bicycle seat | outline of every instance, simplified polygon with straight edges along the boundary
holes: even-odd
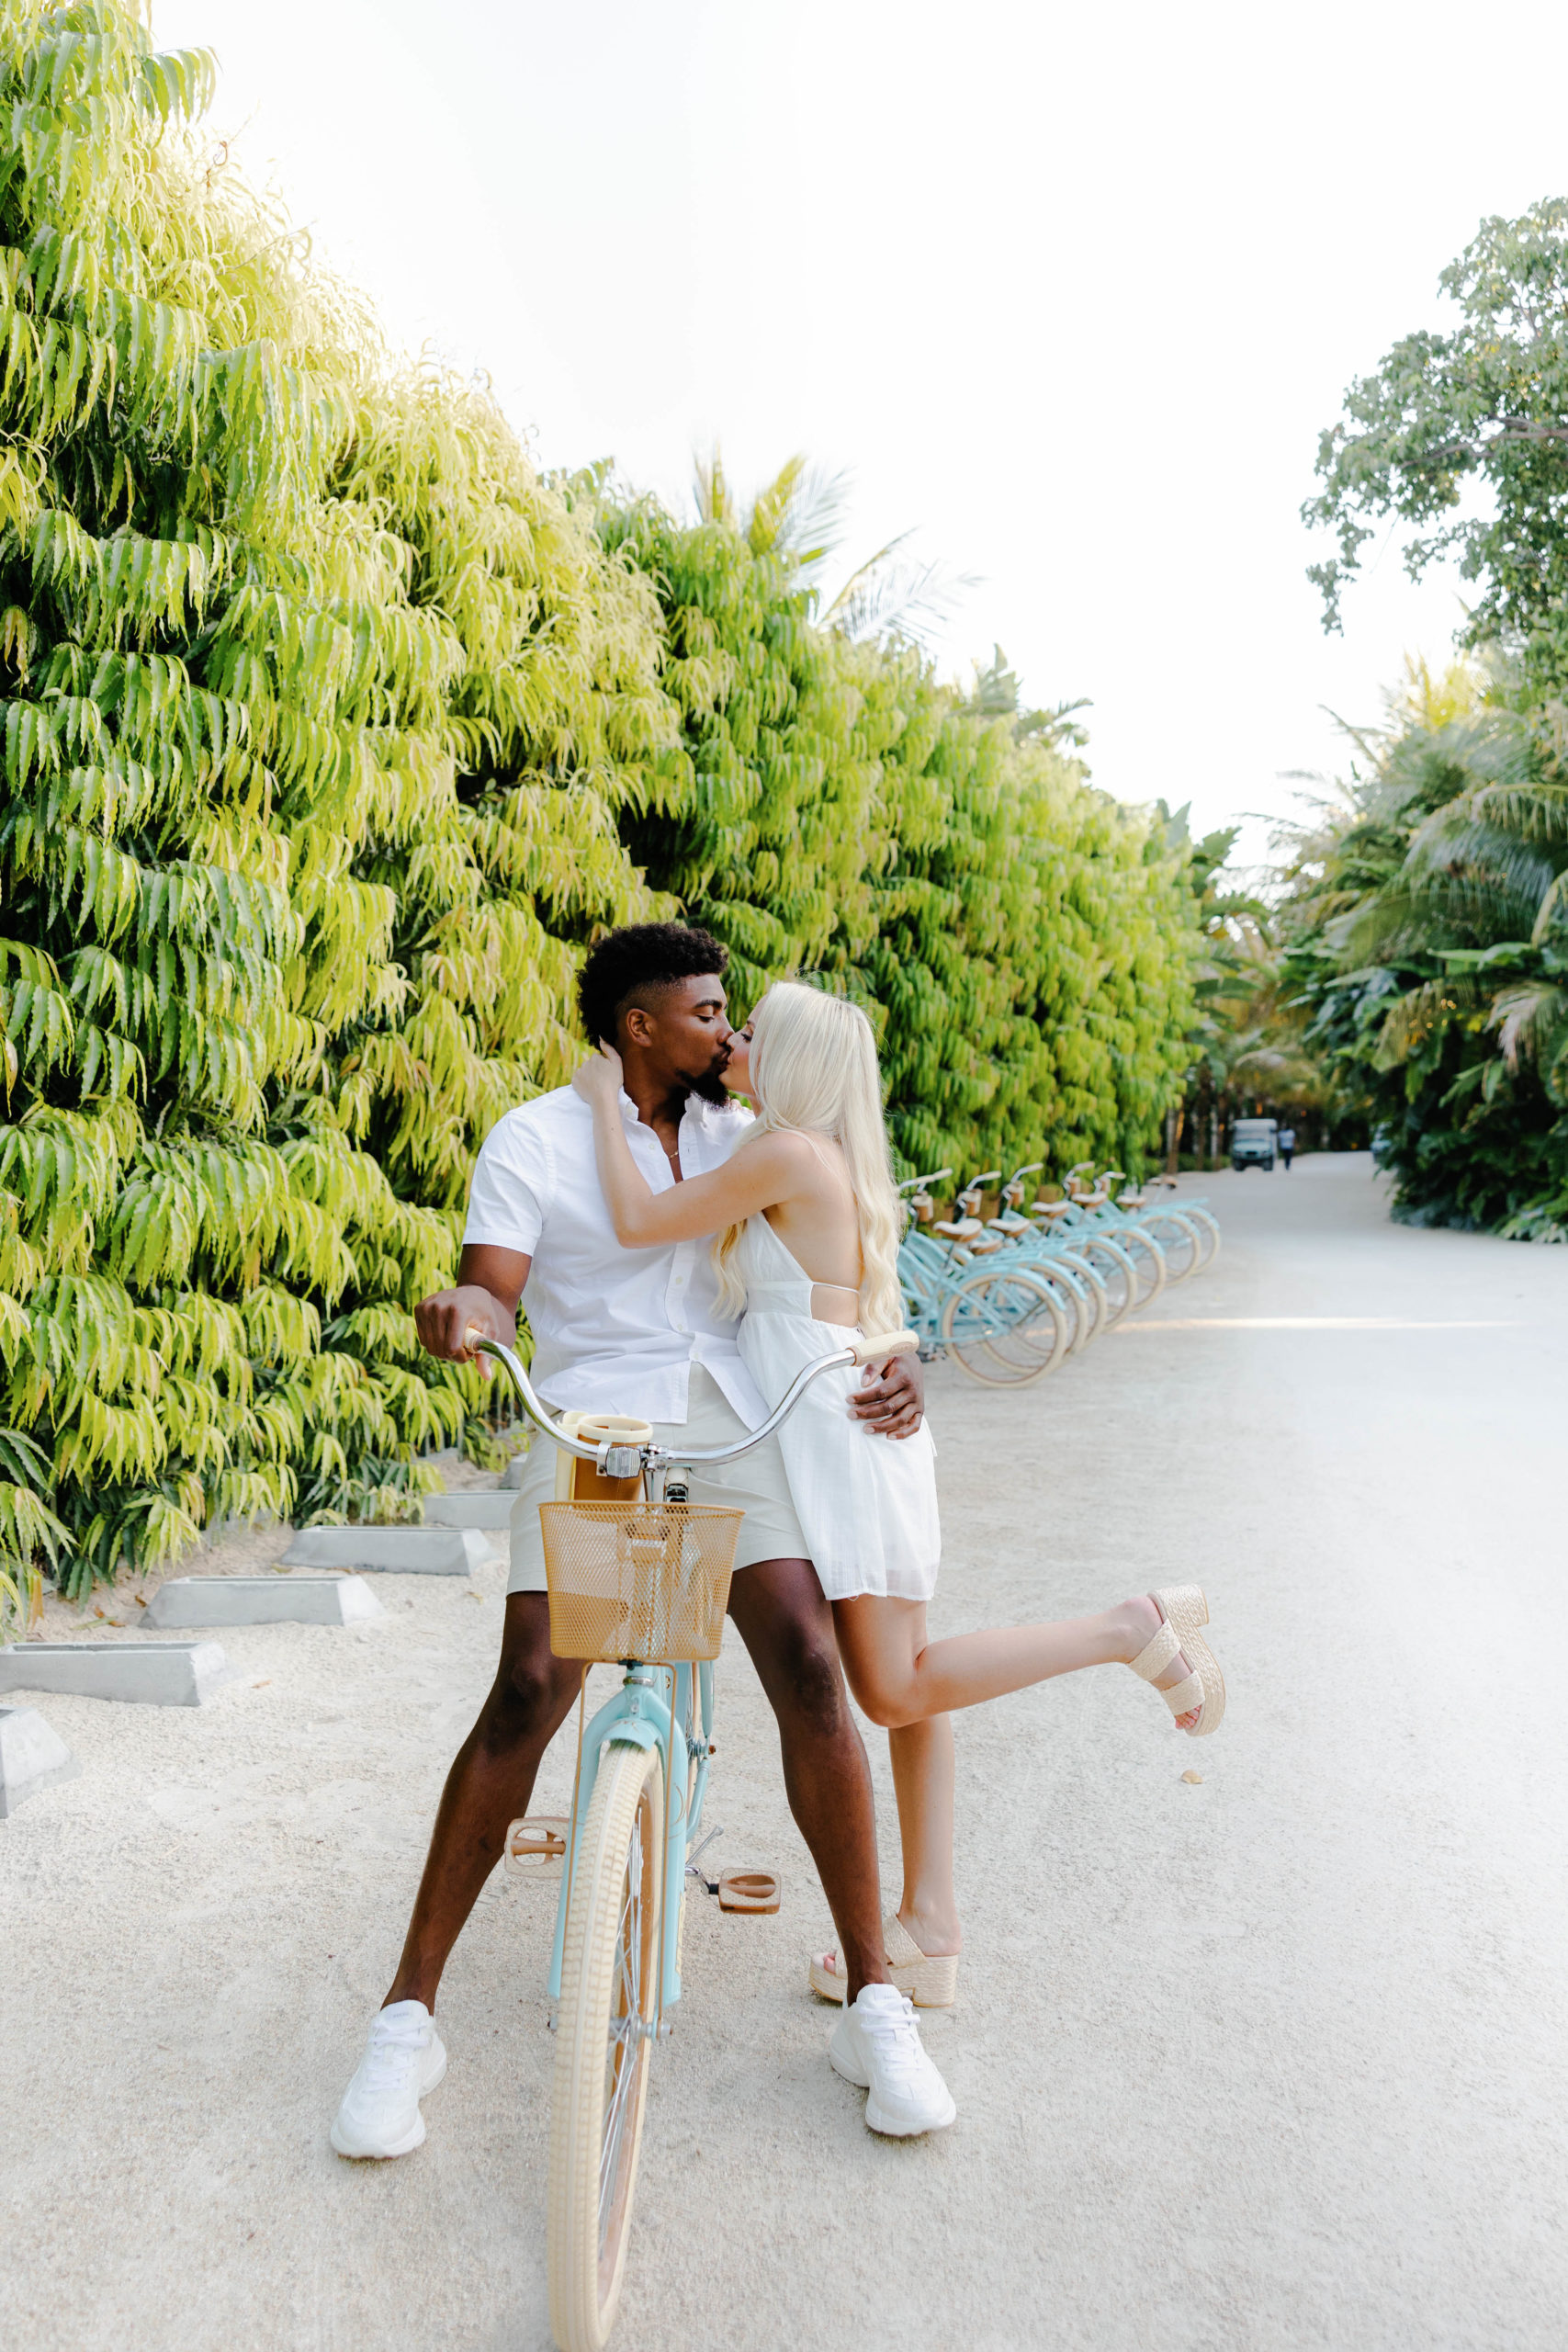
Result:
[[[1014,1212],[1010,1211],[989,1220],[991,1229],[1009,1235],[1012,1235],[1030,1229],[1027,1219]]]
[[[1054,1221],[1068,1214],[1075,1204],[1063,1200],[1048,1200],[1041,1199],[1033,1204],[1032,1214],[1042,1218]]]
[[[966,1217],[962,1219],[936,1222],[930,1227],[931,1231],[954,1240],[965,1240],[981,1233],[983,1229],[978,1219]]]

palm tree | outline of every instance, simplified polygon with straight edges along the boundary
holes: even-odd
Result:
[[[1413,662],[1383,729],[1354,735],[1359,761],[1337,803],[1320,801],[1312,820],[1290,831],[1282,917],[1290,978],[1314,1007],[1311,1039],[1322,1044],[1344,1077],[1373,1095],[1404,1212],[1434,1221],[1483,1224],[1521,1236],[1557,1231],[1568,1209],[1568,786],[1562,763],[1568,711],[1518,708],[1517,683],[1499,658],[1457,663],[1438,677]]]

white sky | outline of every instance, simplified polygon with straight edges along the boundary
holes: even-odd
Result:
[[[394,336],[488,373],[543,465],[613,456],[631,481],[683,501],[694,451],[719,438],[731,479],[750,491],[795,450],[855,476],[846,561],[913,525],[920,552],[975,575],[939,651],[955,676],[999,640],[1035,701],[1089,695],[1095,780],[1125,799],[1192,800],[1197,829],[1291,805],[1283,772],[1343,764],[1325,706],[1369,722],[1408,649],[1441,659],[1460,614],[1456,579],[1409,584],[1393,540],[1348,601],[1344,639],[1325,638],[1303,566],[1324,551],[1299,525],[1321,429],[1397,335],[1443,320],[1435,279],[1488,215],[1568,189],[1568,10],[1527,0],[1493,20],[1444,0],[1171,6],[910,0],[153,0],[158,39],[215,47],[224,72],[212,125],[235,130],[253,176],[276,179],[327,259],[371,290]]]

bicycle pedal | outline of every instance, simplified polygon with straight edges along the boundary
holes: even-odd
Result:
[[[732,1871],[722,1872],[716,1885],[721,1910],[736,1913],[775,1914],[780,1910],[781,1886],[777,1874],[761,1871]]]
[[[504,1862],[509,1872],[531,1875],[558,1875],[564,1860],[570,1826],[569,1819],[563,1816],[536,1815],[516,1819],[509,1826],[503,1849]]]

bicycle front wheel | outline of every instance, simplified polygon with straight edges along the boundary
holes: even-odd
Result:
[[[583,1828],[564,1946],[554,2071],[548,2189],[547,2256],[551,2326],[561,2352],[603,2352],[614,2324],[622,2285],[643,2120],[650,2049],[657,2030],[664,1799],[661,1761],[658,1750],[611,1746],[600,1769]]]
[[[1043,1363],[1048,1374],[1085,1343],[1090,1328],[1091,1311],[1086,1300],[1059,1271],[1036,1261],[1031,1262],[1030,1272],[1053,1301],[1057,1312],[1028,1315],[1014,1326],[994,1332],[987,1343],[989,1353],[1010,1366]]]
[[[944,1303],[939,1329],[942,1344],[964,1372],[986,1385],[1018,1385],[1040,1378],[1066,1343],[1066,1319],[1049,1288],[1030,1269],[1015,1268],[999,1272],[978,1269],[958,1283]],[[1046,1317],[1055,1344],[1050,1356],[1018,1344],[1019,1327],[1034,1317]]]

